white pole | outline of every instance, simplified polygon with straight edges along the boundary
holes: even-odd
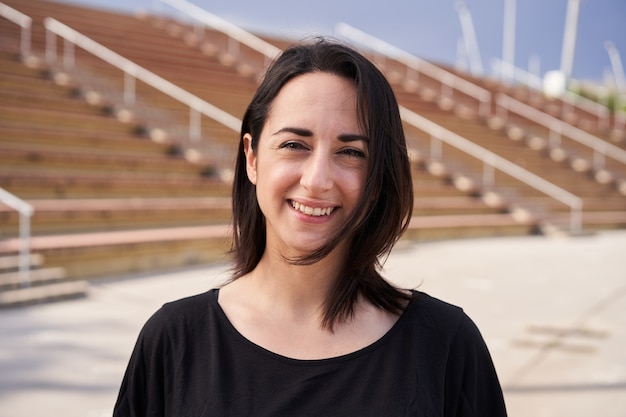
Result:
[[[467,57],[466,48],[463,40],[461,36],[457,41],[457,55],[456,66],[457,70],[461,71],[465,71],[467,68]]]
[[[624,106],[626,101],[623,96],[626,92],[626,78],[619,53],[618,51],[612,42],[605,42],[605,48],[607,49],[613,70],[613,74],[616,84],[617,92],[615,100],[615,128],[618,130],[623,130],[626,123],[626,115],[624,111]]]
[[[615,78],[616,86],[619,92],[626,92],[626,78],[619,53],[613,43],[609,41],[605,42],[605,47],[609,55],[610,61],[612,66],[614,78]]]
[[[577,31],[578,19],[580,4],[580,0],[569,0],[567,10],[565,26],[561,62],[561,71],[568,81],[571,76],[572,72],[575,48]]]
[[[467,52],[469,56],[471,69],[474,75],[483,75],[483,70],[477,40],[473,24],[471,15],[464,2],[461,1],[456,4],[456,9],[460,19],[464,38],[465,40]]]
[[[503,63],[501,78],[503,81],[507,79],[510,80],[514,78],[515,52],[515,36],[516,14],[516,0],[505,0],[504,8],[503,39],[503,51],[502,56]]]

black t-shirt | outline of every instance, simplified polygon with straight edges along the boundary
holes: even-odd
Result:
[[[249,341],[234,328],[217,302],[218,289],[166,304],[149,319],[140,333],[121,386],[113,416],[161,416],[184,417],[219,416],[349,416],[500,417],[506,415],[502,393],[489,352],[476,326],[460,308],[445,303],[420,292],[414,292],[414,298],[389,332],[373,344],[355,352],[334,358],[315,360],[296,360],[273,353]]]

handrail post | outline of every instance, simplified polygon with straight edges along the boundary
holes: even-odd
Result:
[[[130,107],[134,106],[135,100],[135,88],[136,80],[135,75],[130,73],[131,72],[124,70],[124,90],[123,97],[125,106]]]
[[[574,107],[574,104],[569,100],[567,96],[565,96],[561,101],[561,118],[562,120],[566,120],[567,114],[572,110],[570,109]]]
[[[615,97],[614,109],[613,114],[613,129],[619,131],[623,133],[625,128],[626,122],[626,91],[622,91],[619,89],[617,89]]]
[[[63,68],[67,71],[73,69],[74,65],[74,43],[67,39],[64,39],[63,46]]]
[[[609,128],[609,113],[608,109],[605,108],[601,113],[598,118],[598,127],[600,131],[603,131]]]
[[[491,95],[487,95],[489,96],[484,96],[480,99],[479,110],[479,116],[484,119],[488,117],[491,111]]]
[[[593,149],[593,165],[594,169],[599,170],[603,169],[605,165],[606,155],[606,143],[598,143]]]
[[[46,48],[45,53],[46,61],[49,65],[55,63],[56,59],[57,50],[56,45],[56,34],[52,31],[46,27],[46,34],[45,38]]]
[[[193,142],[197,142],[201,137],[201,115],[199,107],[199,104],[194,102],[190,107],[190,121],[189,130],[190,140]]]
[[[508,96],[501,95],[496,98],[496,115],[505,122],[507,121],[508,117]]]
[[[453,98],[453,90],[452,81],[448,75],[447,74],[442,77],[441,82],[442,87],[441,88],[441,93],[442,97],[447,98]]]
[[[15,210],[19,213],[19,239],[20,243],[19,247],[18,264],[20,283],[22,287],[30,286],[30,224],[31,218],[34,212],[34,208],[29,204],[1,188],[0,189],[0,201]]]
[[[431,159],[438,161],[442,159],[442,140],[434,135],[431,135],[430,146],[430,155]]]
[[[549,128],[550,132],[549,133],[549,144],[550,148],[555,148],[561,145],[562,133],[561,124],[559,123],[552,123]]]
[[[22,287],[26,287],[30,286],[30,225],[32,213],[32,210],[22,210],[19,214],[20,220],[19,229],[20,241],[19,270],[20,282]]]
[[[228,37],[228,53],[233,57],[235,57],[239,55],[240,49],[240,42],[232,37]]]
[[[482,182],[484,188],[492,188],[495,182],[495,164],[493,160],[488,161],[486,157],[483,161],[483,171]]]
[[[30,55],[31,43],[31,36],[32,18],[5,4],[0,2],[0,16],[4,17],[14,23],[20,26],[20,54],[22,59],[24,59]]]
[[[205,34],[205,30],[203,25],[202,25],[197,21],[195,21],[194,25],[193,23],[194,30],[194,34],[200,39],[204,39]]]
[[[26,58],[30,54],[31,40],[31,22],[29,21],[27,25],[21,27],[21,32],[20,49],[22,58]]]
[[[582,226],[583,222],[582,215],[582,202],[579,198],[579,200],[573,200],[570,204],[570,234],[575,235],[582,233]]]

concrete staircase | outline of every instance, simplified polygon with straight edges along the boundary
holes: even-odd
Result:
[[[29,279],[27,283],[22,282],[22,278],[19,269],[19,256],[0,256],[0,308],[14,307],[52,301],[83,297],[88,294],[88,283],[83,280],[66,280],[65,269],[58,267],[43,267],[43,256],[36,254],[30,257]]]
[[[194,35],[193,29],[178,22],[147,15],[134,16],[40,0],[8,0],[4,2],[33,18],[33,59],[21,63],[18,56],[18,27],[0,18],[0,186],[28,202],[36,209],[32,221],[32,250],[63,277],[45,281],[73,283],[110,275],[205,263],[224,258],[229,246],[230,196],[229,169],[233,166],[238,134],[217,123],[202,120],[202,142],[190,143],[188,127],[189,109],[138,82],[136,106],[123,106],[120,90],[124,80],[120,71],[77,49],[74,69],[62,68],[60,62],[50,66],[44,62],[45,35],[42,24],[44,17],[53,17],[138,64],[239,118],[256,88],[262,68],[258,54],[243,47],[237,56],[233,56],[223,35],[208,31],[202,39]],[[559,222],[567,215],[563,208],[509,180],[496,190],[483,189],[475,179],[480,168],[462,155],[444,148],[444,160],[433,161],[424,150],[429,139],[406,126],[412,150],[415,199],[414,216],[405,238],[422,240],[538,233],[544,221]],[[436,95],[422,93],[435,88],[423,77],[417,92],[406,88],[407,83],[391,75],[401,104],[540,174],[569,185],[573,191],[585,189],[585,227],[624,227],[624,199],[614,192],[545,157],[542,152],[529,150],[523,141],[508,139],[505,128],[489,129],[487,121],[454,112],[456,107],[441,108]],[[19,248],[17,214],[0,204],[0,257],[15,256]],[[0,287],[0,295],[20,288]],[[267,39],[282,48],[288,41]],[[58,41],[59,57],[63,53]]]
[[[445,97],[441,82],[421,72],[418,77],[402,63],[388,58],[380,62],[381,68],[392,82],[400,104],[452,132],[581,198],[583,206],[583,228],[587,231],[610,228],[622,228],[626,226],[626,166],[607,157],[605,167],[601,169],[595,166],[593,150],[564,136],[559,147],[550,147],[550,131],[543,126],[517,115],[511,114],[504,121],[497,117],[495,99],[499,93],[508,95],[548,114],[600,138],[608,144],[626,149],[626,134],[612,115],[604,125],[593,113],[567,105],[557,99],[549,99],[527,88],[511,87],[489,79],[481,79],[443,67],[447,71],[488,90],[492,95],[489,116],[481,116],[477,98],[455,91],[453,100]],[[483,168],[483,163],[450,146],[443,144],[439,160],[429,160],[431,137],[411,126],[405,126],[409,141],[423,157],[426,165],[433,163],[438,171],[443,172],[451,179],[460,178],[480,188],[479,194],[496,196],[513,210],[524,210],[537,220],[544,230],[568,230],[571,208],[503,174],[496,174],[496,187],[486,189],[480,185]],[[373,55],[372,59],[382,60]]]

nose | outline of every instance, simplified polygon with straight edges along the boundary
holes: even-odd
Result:
[[[333,184],[332,156],[320,150],[312,152],[306,163],[303,167],[303,171],[301,174],[300,184],[313,194],[318,194],[332,188]]]

